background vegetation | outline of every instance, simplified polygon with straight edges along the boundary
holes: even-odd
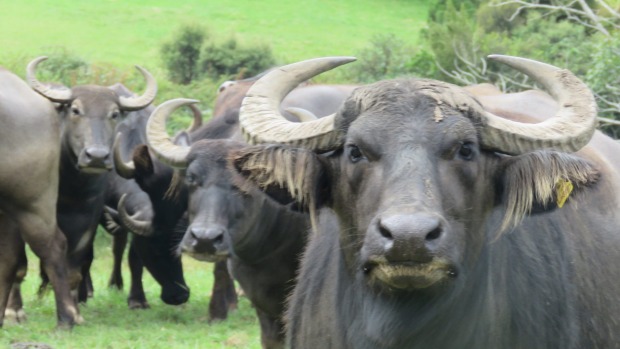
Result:
[[[86,83],[109,84],[121,82],[137,92],[143,88],[143,81],[132,65],[140,63],[156,76],[160,87],[156,103],[177,97],[198,98],[207,118],[219,85],[223,81],[251,76],[272,66],[314,57],[330,55],[354,55],[359,62],[319,78],[322,83],[363,83],[405,75],[435,78],[463,85],[490,81],[506,91],[532,87],[528,79],[498,65],[486,62],[486,55],[494,53],[528,57],[570,69],[587,82],[597,96],[602,116],[620,119],[620,79],[619,0],[589,0],[585,2],[595,16],[583,15],[584,2],[568,0],[366,0],[348,1],[322,0],[301,2],[251,1],[150,0],[49,1],[35,0],[25,2],[0,0],[0,64],[23,76],[26,64],[36,56],[47,55],[51,58],[40,65],[39,79],[71,85]],[[58,348],[260,348],[258,327],[253,310],[245,297],[227,322],[207,324],[206,315],[211,283],[211,265],[185,259],[187,279],[192,291],[190,302],[182,307],[165,306],[159,299],[159,286],[145,272],[145,288],[153,309],[142,311],[128,311],[125,302],[126,292],[107,290],[107,280],[111,266],[110,238],[100,233],[94,269],[96,296],[82,311],[88,322],[70,332],[54,332],[54,309],[51,295],[39,300],[34,296],[38,282],[35,258],[31,256],[29,276],[25,285],[26,309],[30,316],[27,324],[8,324],[0,332],[0,346],[18,342],[44,342]],[[176,117],[172,128],[182,127],[190,118]],[[606,128],[607,132],[617,136],[617,130]]]

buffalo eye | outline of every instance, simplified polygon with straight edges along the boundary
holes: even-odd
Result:
[[[80,111],[79,108],[75,107],[71,107],[71,113],[74,115],[80,115]]]
[[[120,116],[120,112],[117,110],[118,111],[113,111],[110,115],[110,117],[114,120],[115,120]]]
[[[475,154],[474,144],[470,142],[466,142],[462,144],[458,150],[457,156],[461,159],[464,160],[472,160]]]
[[[364,159],[365,158],[361,150],[355,145],[349,145],[347,146],[348,150],[348,154],[349,158],[352,163],[356,163]]]
[[[187,173],[185,177],[185,181],[187,185],[191,186],[195,185],[197,181],[197,177],[193,174],[191,173]]]

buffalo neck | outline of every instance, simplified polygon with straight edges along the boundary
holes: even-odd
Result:
[[[305,241],[310,229],[309,218],[307,214],[292,211],[289,207],[279,205],[272,202],[268,199],[261,195],[254,195],[254,206],[258,211],[252,216],[256,219],[243,219],[232,227],[229,232],[232,242],[232,252],[234,256],[248,263],[258,263],[262,260],[284,254],[299,253]]]

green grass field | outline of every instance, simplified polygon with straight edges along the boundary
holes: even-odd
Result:
[[[164,93],[167,85],[159,56],[160,45],[183,23],[201,23],[208,27],[212,35],[223,40],[233,35],[242,41],[269,43],[280,62],[289,62],[326,55],[353,55],[367,44],[374,35],[391,33],[410,43],[417,42],[428,11],[427,0],[341,1],[331,0],[288,2],[268,0],[205,1],[193,0],[182,1],[162,0],[145,1],[131,0],[44,1],[40,0],[18,1],[0,0],[0,65],[18,67],[20,76],[30,60],[61,47],[93,63],[125,71],[133,71],[133,64],[143,65],[156,76]],[[212,280],[212,265],[184,258],[186,278],[192,292],[190,300],[186,305],[174,307],[163,304],[159,299],[160,288],[145,271],[145,290],[151,305],[149,310],[129,311],[126,305],[127,287],[121,292],[107,289],[107,281],[112,267],[110,237],[100,233],[97,242],[96,256],[93,268],[95,297],[80,309],[87,322],[71,331],[55,331],[55,313],[52,294],[38,300],[35,294],[39,283],[37,259],[30,254],[29,274],[24,285],[25,308],[29,318],[25,324],[6,324],[0,331],[0,348],[11,347],[12,342],[45,342],[56,349],[106,348],[260,348],[259,330],[254,311],[246,298],[241,298],[239,308],[224,322],[213,324],[207,323],[207,312]],[[200,99],[210,107],[214,93],[207,96],[192,95],[193,86],[183,89],[184,97]],[[125,285],[130,284],[126,265],[124,271]],[[182,97],[175,95],[162,98]]]
[[[29,252],[29,270],[23,289],[28,320],[25,324],[7,323],[0,331],[0,348],[10,348],[13,343],[33,342],[49,344],[56,349],[141,349],[176,348],[260,348],[260,334],[254,310],[247,298],[241,296],[238,309],[231,313],[226,321],[210,324],[207,319],[209,298],[212,284],[212,264],[200,262],[184,257],[184,264],[186,280],[191,290],[190,301],[182,306],[168,306],[159,299],[160,287],[146,271],[144,275],[144,286],[151,308],[146,310],[129,310],[126,301],[130,279],[125,260],[123,274],[126,289],[122,291],[107,288],[107,284],[112,265],[111,237],[101,230],[97,238],[96,247],[96,256],[92,270],[95,295],[86,305],[81,306],[81,312],[86,322],[70,331],[55,329],[55,307],[51,291],[40,300],[36,295],[37,289],[40,282],[38,275],[38,260]]]
[[[94,63],[103,62],[130,68],[136,63],[151,68],[159,65],[159,50],[162,43],[183,23],[197,23],[207,26],[214,37],[224,39],[234,35],[244,42],[264,42],[271,45],[277,57],[286,62],[327,55],[352,55],[366,44],[373,35],[391,33],[410,42],[416,42],[419,38],[419,29],[423,27],[427,14],[427,0],[392,0],[380,1],[370,0],[344,1],[330,0],[308,1],[196,0],[177,1],[169,0],[140,1],[94,0],[78,1],[60,0],[52,2],[40,0],[22,1],[0,0],[0,61],[19,54],[29,58],[44,54],[52,47],[64,47]]]

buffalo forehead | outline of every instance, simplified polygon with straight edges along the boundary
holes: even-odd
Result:
[[[106,87],[94,85],[80,85],[82,86],[77,86],[72,89],[73,97],[76,99],[80,99],[84,105],[93,108],[109,108],[110,105],[118,105],[119,101],[118,95],[112,90]]]

